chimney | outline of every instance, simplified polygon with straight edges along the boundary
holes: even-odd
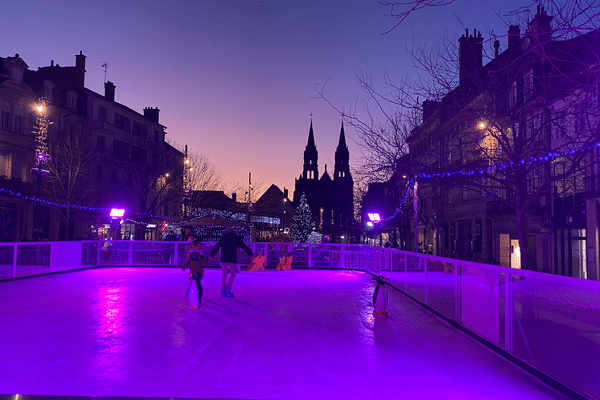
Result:
[[[478,86],[480,78],[482,66],[482,57],[483,53],[482,48],[482,35],[474,29],[473,34],[469,37],[468,28],[465,33],[459,40],[459,85],[464,88],[473,88]]]
[[[437,101],[431,100],[426,100],[422,102],[423,122],[424,122],[434,113],[435,109],[435,107],[439,104]]]
[[[519,26],[515,25],[511,25],[509,26],[508,35],[508,47],[510,50],[514,50],[520,46],[520,30]]]
[[[159,111],[161,111],[157,108],[153,108],[149,107],[150,108],[144,108],[144,117],[148,120],[157,124],[159,123]]]
[[[105,97],[107,100],[112,101],[114,102],[115,96],[115,86],[112,82],[108,81],[105,84]]]
[[[284,194],[284,199],[287,199],[288,197],[288,189],[284,187],[283,196]]]
[[[499,53],[499,50],[500,44],[499,40],[495,40],[494,43],[494,51],[495,57],[498,57]]]
[[[232,195],[232,200],[235,202],[237,202],[237,196],[236,192],[233,192]]]
[[[85,62],[86,56],[82,54],[82,51],[80,51],[80,54],[76,55],[76,69],[75,67],[76,75],[76,83],[78,88],[84,88],[85,74]]]
[[[538,4],[537,7],[537,13],[529,24],[530,42],[532,46],[543,44],[551,40],[552,36],[551,27],[551,22],[553,17],[549,16],[544,9],[544,7]]]

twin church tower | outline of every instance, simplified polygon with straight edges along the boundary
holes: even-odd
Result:
[[[333,178],[329,175],[326,164],[322,175],[319,179],[318,162],[318,152],[315,144],[312,120],[311,121],[307,145],[304,154],[304,164],[302,174],[296,179],[293,200],[294,208],[299,205],[301,196],[304,193],[313,216],[313,220],[318,231],[328,236],[332,242],[348,242],[353,235],[354,221],[353,181],[349,166],[349,153],[345,138],[344,127],[342,123],[337,149],[335,153],[335,161]]]

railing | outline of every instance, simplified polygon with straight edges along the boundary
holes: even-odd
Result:
[[[281,256],[292,255],[294,268],[358,269],[385,276],[396,288],[430,308],[448,320],[465,328],[518,360],[593,398],[600,398],[600,282],[528,271],[363,245],[267,243],[251,243],[250,247],[256,255],[266,255],[266,268],[275,268]],[[14,279],[26,276],[100,266],[125,265],[180,266],[187,260],[189,245],[184,242],[115,241],[85,241],[75,242],[0,243],[0,279]],[[238,256],[239,264],[248,264],[251,258],[241,249]],[[205,255],[211,251],[215,243],[203,243]],[[213,259],[208,265],[218,266],[218,259]]]

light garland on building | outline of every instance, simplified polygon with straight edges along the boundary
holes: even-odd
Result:
[[[576,149],[572,149],[562,152],[549,152],[544,155],[536,157],[531,156],[529,159],[522,159],[515,162],[511,161],[507,163],[502,163],[484,168],[480,168],[468,170],[457,170],[430,174],[422,173],[417,174],[410,180],[405,193],[399,205],[393,215],[384,220],[389,221],[396,217],[400,213],[402,213],[402,208],[410,192],[410,188],[413,187],[415,180],[419,178],[431,179],[434,178],[445,178],[455,176],[466,176],[483,175],[487,173],[512,169],[516,166],[530,165],[538,163],[551,161],[561,157],[571,156],[583,152],[590,151],[594,148],[600,148],[600,142],[597,142],[592,145]]]
[[[30,196],[23,195],[22,193],[12,191],[4,188],[0,188],[0,192],[11,196],[16,197],[27,200],[46,204],[52,206],[82,210],[87,211],[101,211],[110,212],[111,209],[98,207],[89,207],[74,205],[70,205],[52,202],[43,199]],[[166,220],[173,220],[173,217],[167,217],[155,215],[151,214],[131,211],[131,213],[135,214],[139,216],[146,216],[148,217]]]

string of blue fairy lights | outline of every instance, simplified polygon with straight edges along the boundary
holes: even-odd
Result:
[[[386,222],[394,218],[400,213],[402,213],[402,208],[408,197],[411,189],[418,178],[426,178],[424,179],[451,177],[458,175],[468,176],[479,175],[486,173],[511,169],[516,166],[531,165],[537,163],[551,161],[557,158],[573,155],[579,152],[583,152],[590,151],[594,148],[600,148],[600,142],[580,148],[567,150],[563,152],[548,152],[547,154],[536,157],[531,156],[529,159],[522,159],[515,162],[511,161],[507,163],[501,163],[483,168],[479,168],[468,170],[459,170],[435,173],[431,174],[419,173],[410,179],[406,187],[406,191],[401,201],[393,215],[385,219]]]
[[[110,212],[110,209],[106,208],[96,207],[90,207],[75,205],[70,205],[64,204],[48,201],[43,199],[25,195],[19,192],[17,192],[4,188],[0,188],[0,192],[6,194],[23,199],[37,202],[46,204],[52,206],[82,210],[87,211],[101,211]],[[167,217],[155,215],[148,213],[144,213],[132,211],[132,213],[141,216],[146,216],[154,218],[172,220],[174,219],[171,217]]]

